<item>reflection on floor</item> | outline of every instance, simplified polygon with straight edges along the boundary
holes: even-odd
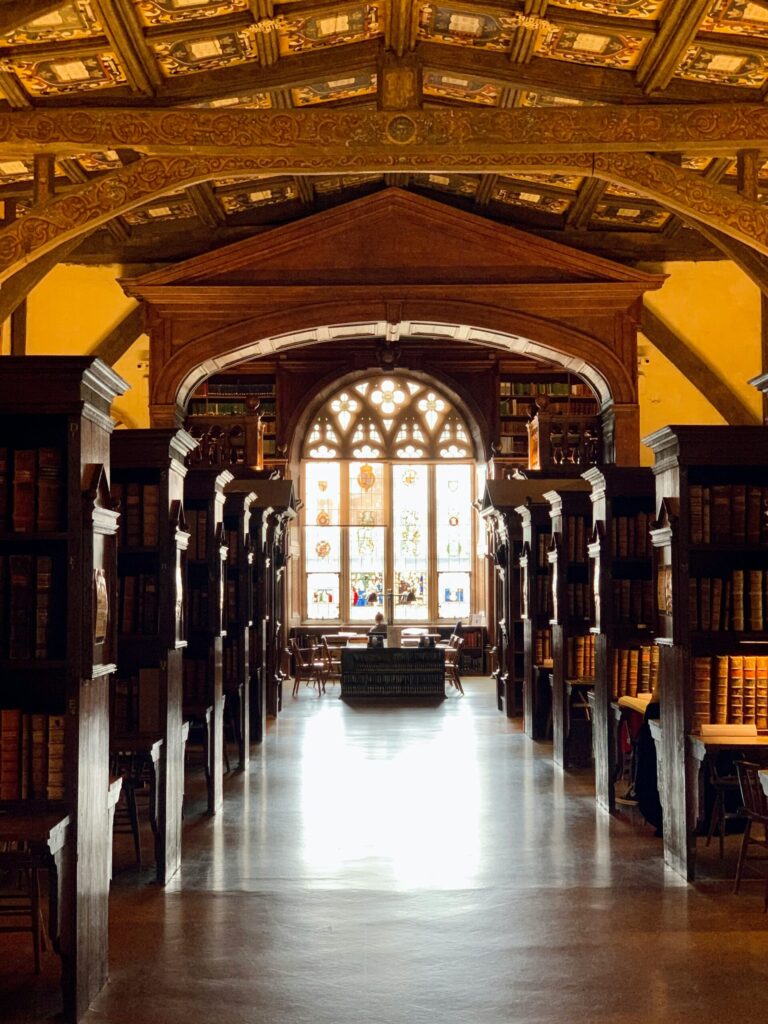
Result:
[[[755,1015],[768,981],[768,944],[759,883],[749,883],[737,898],[729,894],[738,837],[729,837],[727,860],[720,864],[714,846],[703,857],[705,881],[692,888],[665,870],[653,831],[631,818],[611,819],[595,809],[589,773],[569,777],[551,765],[548,745],[532,743],[495,708],[491,684],[469,679],[465,699],[452,694],[439,708],[355,708],[303,691],[271,730],[247,777],[234,775],[227,780],[225,812],[214,821],[194,812],[186,817],[184,869],[166,890],[145,883],[131,870],[118,874],[112,893],[111,981],[85,1019],[88,1024],[197,1024],[272,1021],[281,1024],[557,1024],[724,1022]]]

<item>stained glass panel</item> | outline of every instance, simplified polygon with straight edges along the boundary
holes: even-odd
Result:
[[[473,513],[471,505],[471,466],[464,464],[436,465],[436,480],[437,571],[469,571],[471,567],[471,544]]]
[[[305,558],[307,571],[312,572],[322,571],[339,572],[341,565],[341,531],[339,527],[317,527],[311,526],[305,528]]]
[[[362,462],[364,463],[349,465],[349,494],[350,498],[349,521],[351,526],[363,526],[367,527],[385,525],[388,521],[385,505],[385,479],[384,466],[379,463]]]
[[[429,501],[428,467],[422,464],[405,464],[392,466],[392,486],[394,569],[395,619],[402,621],[426,620],[428,616],[428,508]]]
[[[340,525],[340,464],[332,462],[307,463],[305,470],[305,486],[304,491],[305,513],[305,523],[307,527],[314,526],[326,527]]]
[[[438,614],[440,618],[448,618],[454,620],[468,617],[470,610],[470,572],[438,572]]]
[[[307,573],[307,613],[309,619],[339,619],[339,575],[332,573],[316,573]]]

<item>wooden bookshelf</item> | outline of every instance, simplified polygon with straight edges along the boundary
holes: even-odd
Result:
[[[0,810],[19,812],[33,835],[37,815],[47,836],[50,823],[59,820],[59,876],[49,878],[60,894],[60,930],[51,922],[62,963],[63,1014],[70,1021],[81,1016],[107,979],[108,899],[111,847],[108,811],[109,679],[115,668],[116,515],[109,494],[111,401],[128,388],[123,379],[94,357],[3,357],[0,382],[0,717],[2,756]]]
[[[498,385],[498,438],[493,462],[494,476],[501,477],[508,471],[517,467],[551,471],[558,465],[565,470],[579,466],[583,469],[597,460],[597,452],[591,453],[586,436],[593,430],[599,435],[598,404],[589,386],[575,375],[549,372],[534,375],[500,373]]]
[[[519,560],[522,575],[521,590],[521,612],[523,624],[524,662],[522,687],[524,730],[531,739],[540,740],[546,738],[551,704],[548,676],[552,669],[551,594],[551,574],[547,555],[551,543],[552,527],[548,504],[541,499],[537,500],[528,497],[516,510],[522,521],[522,547]]]
[[[591,521],[591,506],[586,481],[578,480],[570,490],[551,490],[544,495],[550,506],[552,543],[547,554],[552,592],[551,624],[552,634],[552,732],[554,761],[565,768],[585,766],[590,761],[591,737],[585,705],[585,690],[593,683],[594,674],[593,638],[589,630],[589,579],[587,543]]]
[[[260,743],[264,736],[267,717],[276,717],[282,706],[282,652],[288,637],[286,626],[288,614],[287,603],[286,572],[289,555],[289,529],[298,512],[292,481],[267,479],[249,483],[258,495],[250,508],[251,541],[253,554],[253,592],[254,606],[251,645],[251,675],[254,686],[251,697],[251,726],[253,739]],[[235,486],[244,486],[248,481],[238,480]]]
[[[184,716],[206,732],[208,808],[210,814],[218,813],[223,803],[224,739],[223,655],[225,591],[225,563],[227,552],[224,537],[223,513],[225,500],[224,489],[234,479],[231,471],[193,465],[185,479],[184,490],[184,511],[189,532],[187,605],[188,643],[184,653]]]
[[[660,794],[664,815],[664,846],[666,863],[689,880],[695,875],[695,840],[698,812],[695,797],[695,779],[699,767],[688,738],[707,722],[756,723],[761,730],[768,726],[768,637],[766,622],[765,584],[768,580],[768,523],[764,512],[768,498],[765,469],[768,459],[768,434],[763,427],[704,427],[668,426],[643,439],[655,454],[656,507],[659,514],[652,531],[660,672],[661,777]]]
[[[227,467],[234,471],[262,471],[265,467],[284,466],[284,461],[276,451],[277,400],[275,376],[271,374],[224,374],[211,377],[196,390],[188,404],[186,425],[192,435],[199,440],[199,449],[193,461],[202,465]]]
[[[183,429],[118,430],[112,437],[112,488],[121,510],[118,561],[118,669],[112,692],[112,736],[127,740],[161,739],[155,851],[157,879],[163,885],[173,877],[181,862],[184,773],[184,745],[182,731],[182,673],[183,651],[186,646],[185,597],[188,535],[183,510],[184,480],[187,472],[185,461],[197,444]]]
[[[256,499],[255,493],[234,491],[226,494],[223,517],[227,554],[225,578],[225,635],[223,649],[223,684],[225,704],[228,708],[228,719],[235,724],[238,744],[239,768],[246,771],[249,763],[250,739],[250,642],[253,623],[253,558],[250,529],[251,506]]]
[[[587,470],[583,475],[591,487],[592,521],[588,550],[590,561],[590,623],[595,645],[594,708],[592,731],[596,798],[599,804],[610,811],[615,810],[616,740],[616,719],[610,705],[622,696],[632,696],[650,689],[653,684],[652,674],[655,615],[650,528],[654,518],[655,492],[653,474],[649,468],[609,466]]]

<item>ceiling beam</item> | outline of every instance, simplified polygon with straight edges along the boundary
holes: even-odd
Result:
[[[207,227],[216,228],[226,222],[226,215],[212,187],[208,181],[199,184],[190,186],[186,191],[188,197],[192,203],[199,218]]]
[[[67,109],[0,112],[0,155],[47,152],[71,155],[87,150],[127,147],[153,154],[235,155],[265,160],[276,168],[297,158],[303,168],[370,169],[387,165],[430,165],[430,169],[449,168],[501,170],[505,160],[527,153],[605,152],[610,153],[674,152],[726,154],[738,149],[759,149],[768,140],[768,104],[732,104],[700,107],[693,105],[556,108],[473,109],[457,108],[386,112],[357,107],[338,109],[300,109],[292,112],[290,132],[286,132],[284,113],[272,110],[124,109]]]
[[[635,72],[635,78],[647,94],[656,90],[665,89],[669,84],[677,67],[695,38],[703,19],[712,7],[712,0],[667,0],[664,10],[660,27],[654,40],[647,48],[640,60]]]
[[[686,344],[684,340],[662,319],[645,304],[641,310],[640,329],[648,339],[711,403],[730,425],[757,425],[760,420],[718,374]]]
[[[583,232],[588,226],[593,214],[607,187],[607,183],[598,179],[591,178],[586,180],[580,189],[578,195],[571,208],[566,218],[566,226]]]
[[[91,179],[75,159],[66,158],[59,161],[59,165],[71,183],[76,184],[88,183]],[[131,233],[129,226],[123,217],[115,217],[106,224],[106,228],[116,241],[125,241],[129,238]],[[2,198],[2,192],[0,192],[0,198]]]
[[[133,343],[145,332],[144,311],[140,304],[135,304],[119,321],[97,344],[89,354],[99,358],[109,366],[113,366],[130,348]]]
[[[389,0],[389,14],[385,26],[385,45],[394,52],[396,56],[401,57],[415,46],[416,40],[417,18],[417,10],[413,0]]]
[[[156,62],[146,43],[143,32],[136,16],[133,4],[121,5],[113,3],[112,0],[91,0],[102,24],[109,43],[115,52],[133,91],[139,95],[152,97],[161,85],[163,80]]]

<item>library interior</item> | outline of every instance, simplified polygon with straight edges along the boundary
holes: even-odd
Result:
[[[341,0],[6,0],[0,4],[0,1022],[169,1023],[269,1018],[288,1024],[501,1024],[719,1022],[752,1017],[768,980],[768,8],[767,0]]]

